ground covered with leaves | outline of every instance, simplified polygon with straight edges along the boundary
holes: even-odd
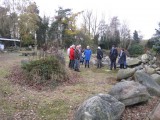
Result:
[[[122,117],[121,118],[121,120],[146,120],[146,117],[147,119],[149,114],[159,102],[159,98],[157,97],[153,97],[147,102],[131,106],[125,108],[125,112],[124,110]]]
[[[66,68],[70,79],[62,83],[57,86],[52,88],[52,84],[49,86],[45,85],[48,83],[42,84],[35,84],[28,82],[27,84],[26,81],[27,77],[24,72],[21,68],[21,60],[28,59],[27,57],[21,56],[17,53],[13,53],[9,54],[0,54],[0,112],[0,118],[5,120],[5,119],[28,120],[34,120],[32,119],[39,120],[73,120],[74,113],[78,108],[81,103],[85,100],[99,93],[107,93],[112,86],[116,83],[116,75],[117,71],[111,71],[106,68],[98,69],[97,70],[95,66],[91,66],[90,68],[84,68],[84,66],[81,66],[81,72],[76,72],[70,69]],[[122,120],[143,120],[152,110],[156,104],[159,98],[153,98],[148,102],[143,104],[127,107],[126,108],[122,116]]]

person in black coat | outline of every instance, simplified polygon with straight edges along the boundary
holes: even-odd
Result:
[[[118,52],[114,45],[113,45],[110,51],[109,57],[111,62],[110,69],[111,71],[114,66],[115,71],[116,69],[116,61],[118,54]]]
[[[126,60],[126,55],[124,51],[124,49],[122,49],[119,55],[119,59],[118,62],[120,65],[120,69],[124,69],[124,67]]]
[[[102,67],[102,63],[103,53],[100,46],[99,48],[98,46],[97,53],[97,68],[101,68]]]

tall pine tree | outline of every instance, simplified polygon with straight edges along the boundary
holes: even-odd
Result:
[[[133,40],[137,43],[141,42],[140,41],[140,39],[137,31],[135,30],[133,34]]]

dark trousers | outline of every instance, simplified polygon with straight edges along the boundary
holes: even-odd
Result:
[[[112,71],[113,66],[115,70],[116,68],[116,59],[112,59],[114,60],[111,60],[111,64],[110,68]]]
[[[120,64],[120,69],[124,69],[124,64]]]
[[[77,59],[75,59],[74,68],[75,70],[79,70],[79,60]]]
[[[102,66],[102,59],[97,59],[97,68],[101,68]]]
[[[71,61],[70,65],[72,69],[74,69],[74,65],[75,61],[73,60],[69,60]]]
[[[69,60],[69,68],[71,68],[71,60]]]
[[[87,65],[89,69],[89,60],[85,60],[85,68]]]

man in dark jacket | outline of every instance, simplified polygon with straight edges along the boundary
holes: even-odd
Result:
[[[98,46],[97,53],[97,68],[101,68],[102,67],[102,63],[103,53],[100,46],[99,48]]]
[[[79,46],[77,44],[74,54],[75,62],[74,67],[75,71],[80,72],[79,67],[80,62],[79,64],[80,61],[80,57]]]
[[[116,69],[116,61],[118,54],[118,52],[114,45],[113,45],[110,51],[109,58],[110,56],[111,66],[110,64],[110,69],[111,71],[114,65],[114,67],[115,71]]]

